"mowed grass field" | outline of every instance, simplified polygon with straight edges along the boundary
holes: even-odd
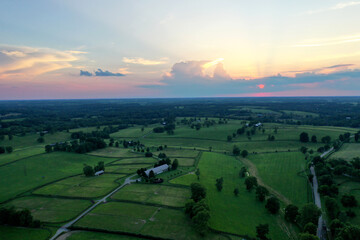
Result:
[[[25,240],[23,239],[30,240],[45,240],[51,237],[52,233],[49,231],[45,229],[25,228],[18,227],[2,226],[0,224],[0,239],[3,240]]]
[[[282,194],[294,204],[300,207],[308,202],[308,195],[311,196],[311,191],[308,192],[308,183],[304,173],[300,173],[306,169],[306,162],[304,154],[297,152],[291,152],[289,153],[281,153],[259,154],[249,156],[248,159],[255,164],[261,179],[268,185]]]
[[[74,231],[76,232],[72,232],[71,235],[66,238],[66,240],[140,240],[144,238],[140,238],[129,236],[117,234],[101,233],[97,232],[81,231]]]
[[[87,153],[89,155],[96,156],[113,158],[128,157],[140,157],[144,156],[144,153],[133,153],[130,148],[126,149],[122,148],[110,147],[106,147],[108,148],[101,149]]]
[[[45,154],[44,148],[42,147],[29,147],[27,148],[16,150],[10,154],[1,154],[0,157],[0,166],[17,160],[35,155],[41,154]]]
[[[207,190],[207,199],[210,209],[210,227],[214,229],[237,234],[248,235],[255,238],[256,233],[255,229],[257,225],[267,223],[270,227],[270,232],[269,237],[272,239],[284,240],[289,239],[279,226],[279,217],[269,214],[265,208],[263,203],[256,201],[254,192],[249,193],[245,188],[244,179],[239,177],[239,171],[243,165],[240,161],[231,156],[227,156],[222,154],[204,152],[202,155],[198,165],[201,173],[199,182],[205,186]],[[188,185],[191,182],[197,182],[196,175],[192,174],[187,174],[171,181],[173,183]],[[216,179],[222,177],[224,178],[223,189],[220,193],[215,187]],[[233,192],[235,188],[239,188],[239,195],[235,196]]]
[[[154,158],[144,157],[140,157],[142,158],[129,158],[121,159],[117,161],[112,163],[113,164],[153,164],[157,162],[158,160]]]
[[[158,184],[132,184],[125,187],[115,194],[112,198],[116,200],[122,200],[135,201],[145,203],[150,203],[169,206],[178,207],[184,207],[186,200],[190,199],[190,191],[188,188],[174,187]]]
[[[201,239],[201,237],[192,229],[190,219],[184,214],[183,210],[177,210],[164,208],[131,203],[110,202],[105,204],[100,205],[87,215],[74,225],[74,226],[109,230],[110,231],[120,231],[145,235],[149,235],[156,237],[174,239]],[[209,233],[203,239],[225,239],[227,238]]]
[[[360,157],[360,143],[345,143],[340,149],[340,150],[331,155],[331,158],[341,158],[345,160],[350,161],[354,159],[352,158],[359,157]]]
[[[4,201],[8,199],[42,185],[67,177],[78,174],[82,174],[84,165],[85,164],[92,166],[96,165],[100,161],[108,162],[112,159],[92,156],[81,154],[61,152],[54,152],[52,153],[39,155],[31,157],[0,167],[0,175],[2,180],[0,183],[0,202]]]
[[[54,183],[43,187],[33,192],[36,194],[51,195],[59,196],[76,197],[94,198],[99,197],[105,195],[118,186],[119,184],[114,181],[117,180],[126,175],[108,174],[104,174],[99,176],[89,177],[84,176],[84,175],[68,178]]]
[[[26,197],[18,198],[6,204],[5,206],[13,206],[17,209],[27,209],[31,211],[33,217],[43,222],[56,223],[62,222],[70,220],[75,217],[87,208],[91,206],[91,202],[87,200],[69,199],[49,198],[45,197],[32,196]]]
[[[141,168],[150,168],[154,165],[152,164],[137,164],[131,165],[119,164],[117,165],[110,165],[106,166],[105,171],[109,173],[116,173],[125,174],[136,173],[137,170]]]
[[[109,136],[116,139],[120,138],[121,139],[131,140],[132,139],[141,137],[145,135],[151,131],[154,127],[159,126],[158,124],[156,125],[152,125],[145,127],[143,132],[142,129],[143,126],[137,126],[124,129],[121,130],[115,133],[113,133]],[[125,139],[128,138],[130,139]]]

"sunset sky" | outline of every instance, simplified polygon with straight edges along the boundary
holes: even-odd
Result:
[[[124,1],[64,0],[53,1],[1,0],[0,5],[0,99],[122,98],[193,97],[278,96],[360,96],[360,1],[305,0],[299,1],[279,0],[275,1],[263,0],[246,1],[234,0],[213,1],[133,0]]]

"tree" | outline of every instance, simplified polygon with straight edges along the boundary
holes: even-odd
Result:
[[[193,221],[195,230],[197,231],[202,235],[204,235],[208,230],[208,222],[210,218],[210,216],[209,211],[204,209],[204,210],[199,211],[192,219]]]
[[[293,222],[294,223],[299,214],[299,210],[298,207],[292,204],[289,204],[285,209],[285,219],[290,222]]]
[[[307,150],[308,150],[307,147],[302,146],[300,149],[300,151],[304,154],[306,154]]]
[[[8,134],[8,139],[11,141],[13,139],[13,135],[12,134]]]
[[[308,203],[301,208],[299,217],[299,221],[300,225],[304,226],[308,223],[311,222],[316,225],[318,222],[318,218],[320,217],[321,213],[320,209],[313,203]]]
[[[260,239],[261,240],[266,240],[268,239],[266,235],[269,233],[269,225],[267,224],[258,224],[260,225],[256,226],[256,237]]]
[[[222,190],[223,186],[223,177],[216,179],[216,184],[215,184],[218,191],[220,192]]]
[[[332,236],[334,236],[335,237],[345,225],[345,224],[338,219],[335,219],[331,221],[330,225],[330,229]]]
[[[237,188],[235,188],[234,191],[233,191],[235,196],[238,196],[239,192],[239,189]]]
[[[172,170],[176,170],[179,164],[177,159],[175,159],[172,164]]]
[[[311,138],[311,142],[313,143],[317,143],[317,139],[316,135],[313,135]]]
[[[232,136],[230,135],[227,136],[227,140],[228,142],[232,141]]]
[[[347,225],[349,226],[346,226],[342,229],[341,230],[338,235],[340,240],[359,240],[360,232],[360,227],[352,225]]]
[[[261,202],[263,202],[268,194],[269,194],[269,192],[265,187],[261,186],[257,186],[256,191],[256,198]]]
[[[280,203],[278,199],[277,198],[273,196],[274,197],[270,197],[267,201],[265,207],[271,214],[275,214],[279,211],[280,207]]]
[[[83,169],[83,173],[84,171],[85,176],[89,177],[90,176],[94,176],[94,169],[90,166],[85,166]]]
[[[308,133],[304,132],[303,131],[300,135],[300,141],[303,142],[309,142],[309,138]]]
[[[257,186],[258,185],[257,180],[257,178],[253,176],[250,176],[246,178],[244,184],[245,182],[246,188],[249,191],[251,191],[252,188]]]
[[[246,167],[242,167],[239,172],[239,176],[242,178],[245,177],[247,171]]]
[[[242,157],[244,158],[248,156],[248,151],[247,150],[243,150],[241,153]]]
[[[330,143],[331,141],[331,137],[330,136],[326,136],[321,139],[322,143]]]
[[[310,222],[308,223],[304,226],[303,232],[306,233],[308,233],[314,235],[316,235],[317,231],[317,225],[314,224]]]
[[[117,147],[119,147],[119,142],[117,140],[115,143],[115,147],[119,148]]]
[[[299,240],[318,240],[320,239],[316,236],[308,233],[300,233],[299,236]]]
[[[190,185],[191,189],[191,194],[192,192],[191,199],[192,199],[196,202],[197,202],[206,197],[206,189],[199,183],[193,183]]]
[[[342,196],[341,201],[342,205],[345,207],[356,207],[358,204],[356,198],[352,195],[351,195],[346,194]]]
[[[237,156],[240,154],[240,150],[238,146],[236,145],[234,145],[233,148],[233,153],[236,157]]]
[[[196,176],[197,174],[197,178],[199,181],[200,174],[200,170],[198,167],[195,172]]]
[[[337,203],[336,199],[326,196],[325,199],[325,206],[327,211],[327,215],[328,215],[330,219],[335,219],[337,216],[339,212],[339,207]]]
[[[45,148],[46,153],[49,153],[53,151],[51,150],[53,150],[51,145],[46,145]]]
[[[152,169],[149,173],[149,179],[151,179],[155,178],[155,174],[153,170]]]
[[[13,147],[11,146],[7,146],[6,148],[6,152],[9,153],[9,154],[13,152]]]
[[[44,143],[44,141],[45,141],[43,137],[40,136],[37,140],[38,143]]]
[[[145,155],[145,157],[152,157],[154,155],[150,152],[146,152]]]
[[[5,148],[0,146],[0,154],[6,153],[5,152]]]
[[[359,140],[360,134],[358,133],[357,132],[354,136],[355,142],[358,142]]]

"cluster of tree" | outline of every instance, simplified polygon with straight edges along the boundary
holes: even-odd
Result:
[[[104,161],[100,161],[96,166],[92,167],[87,165],[83,168],[83,172],[85,176],[89,177],[94,176],[95,172],[101,171],[101,170],[105,171]]]
[[[75,132],[71,133],[71,138],[74,139],[80,139],[78,140],[83,141],[87,139],[88,138],[94,137],[97,138],[109,139],[110,137],[110,133],[107,131],[93,131],[90,133],[85,133],[81,131],[77,132]]]
[[[334,175],[338,175],[338,176],[342,175],[360,178],[360,157],[355,157],[350,162],[340,158],[334,159],[328,163],[330,165],[328,168],[329,172],[330,172]]]
[[[8,146],[4,147],[0,146],[0,154],[9,153],[9,154],[13,152],[13,147],[12,146]]]
[[[223,186],[223,177],[216,179],[216,184],[215,185],[218,191],[220,192],[222,190]]]
[[[313,203],[309,203],[301,207],[300,212],[298,207],[292,204],[288,205],[285,209],[285,214],[284,216],[286,220],[292,223],[296,224],[302,229],[302,233],[300,233],[299,238],[302,240],[314,240],[318,239],[316,236],[318,220],[321,214],[321,210],[314,204]]]
[[[343,221],[342,221],[339,219],[333,219],[330,223],[330,231],[333,238],[333,239],[340,240],[355,240],[359,239],[360,233],[360,227],[358,226],[352,225]]]
[[[248,156],[248,151],[244,149],[244,150],[241,151],[239,147],[236,145],[234,145],[233,148],[233,155],[238,156],[240,155],[245,158],[246,157]]]
[[[45,146],[45,150],[48,154],[49,153],[53,151],[63,151],[67,152],[84,153],[92,151],[99,149],[105,148],[107,145],[104,140],[105,139],[94,137],[90,137],[79,141],[78,140],[74,140],[69,143],[67,142],[48,145]]]
[[[41,227],[41,222],[38,220],[34,220],[32,215],[30,211],[26,209],[17,211],[13,207],[9,208],[5,208],[3,207],[1,208],[0,209],[0,225],[7,225],[25,227],[37,228]]]
[[[267,140],[270,141],[274,141],[275,140],[275,136],[270,134],[269,133]]]
[[[201,184],[197,183],[192,183],[191,186],[191,200],[188,201],[185,205],[185,212],[191,219],[193,223],[193,225],[196,231],[198,231],[201,235],[205,235],[205,234],[208,230],[208,222],[210,218],[210,214],[209,212],[210,210],[208,205],[206,202],[206,190]]]

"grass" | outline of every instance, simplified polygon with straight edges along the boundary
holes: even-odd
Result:
[[[139,163],[148,164],[153,164],[157,162],[158,160],[154,158],[149,158],[144,157],[140,158],[132,158],[122,159],[112,163],[115,164],[141,164]]]
[[[237,234],[248,235],[255,238],[255,229],[258,224],[263,223],[268,223],[270,228],[270,233],[269,237],[273,239],[284,240],[288,238],[279,226],[279,217],[274,216],[269,214],[266,210],[263,203],[256,201],[254,193],[250,193],[245,190],[244,180],[239,177],[239,171],[243,165],[233,157],[220,154],[204,152],[199,162],[198,167],[201,173],[200,178],[200,183],[204,185],[207,189],[207,200],[209,204],[211,217],[210,222],[210,226],[214,229]],[[171,181],[173,183],[188,185],[192,181],[197,182],[195,174],[187,174]],[[215,186],[216,179],[221,177],[224,179],[223,190],[219,193]],[[234,196],[233,192],[235,188],[239,188],[239,196]]]
[[[185,188],[173,187],[164,185],[156,184],[131,184],[122,189],[111,198],[118,200],[123,200],[136,201],[144,203],[151,203],[170,206],[177,207],[184,207],[186,200],[190,198],[190,193],[189,189]]]
[[[0,224],[0,230],[1,236],[0,234],[0,239],[9,240],[25,240],[23,239],[30,240],[45,240],[49,238],[50,237],[50,233],[49,231],[45,229],[33,228],[11,227],[12,226],[1,226]]]
[[[359,182],[352,181],[351,179],[344,177],[337,177],[336,176],[335,181],[338,185],[339,189],[339,194],[337,198],[338,202],[338,204],[340,207],[342,211],[346,211],[350,209],[354,211],[356,215],[356,217],[352,219],[348,219],[351,223],[356,225],[360,225],[360,208],[359,206],[354,208],[346,208],[342,206],[341,201],[341,197],[345,194],[347,194],[354,195],[358,202],[359,204],[360,202],[360,186]]]
[[[43,143],[38,143],[37,140],[40,136],[39,134],[34,134],[36,133],[30,134],[25,135],[27,136],[13,136],[13,140],[8,140],[7,136],[4,141],[1,141],[1,145],[6,146],[12,146],[15,150],[24,148],[37,146],[38,147],[43,147],[47,144],[49,144],[63,141],[70,140],[70,133],[62,132],[57,132],[53,134],[45,134],[44,138],[45,142]],[[45,153],[45,148],[44,151]]]
[[[106,166],[106,171],[108,172],[115,173],[128,174],[132,173],[136,173],[137,170],[141,168],[150,168],[154,165],[150,164],[136,164],[132,165],[112,165]]]
[[[359,157],[360,157],[360,144],[358,143],[344,143],[340,150],[331,155],[331,158],[342,158],[348,161],[350,161],[354,159],[352,158]]]
[[[199,152],[200,151],[188,150],[176,148],[165,148],[167,149],[162,149],[164,150],[154,152],[154,153],[156,156],[160,153],[164,153],[169,157],[173,158],[180,157],[186,157],[193,158],[198,156]]]
[[[0,165],[6,164],[17,160],[35,155],[40,154],[45,152],[43,147],[30,147],[28,148],[26,148],[18,150],[15,151],[10,154],[1,154],[0,157]]]
[[[121,231],[145,235],[150,235],[154,237],[176,239],[202,239],[191,227],[190,219],[186,217],[186,216],[182,210],[176,210],[138,204],[128,203],[110,202],[105,204],[100,205],[89,214],[76,223],[75,226],[102,229],[113,231]],[[215,235],[210,233],[203,239],[220,239]]]
[[[261,178],[266,184],[280,192],[282,194],[296,205],[300,207],[308,202],[308,185],[307,180],[304,174],[299,175],[300,172],[306,170],[306,160],[304,160],[304,155],[301,153],[295,152],[297,153],[282,153],[262,154],[252,155],[248,158],[255,164]],[[311,194],[309,190],[309,197]]]
[[[28,197],[24,197],[16,199],[5,205],[9,206],[13,206],[18,209],[29,209],[31,212],[34,218],[39,220],[43,222],[55,223],[64,222],[70,220],[75,217],[87,208],[91,206],[91,202],[87,200],[67,199],[52,198],[33,196]]]
[[[153,130],[152,129],[156,126],[154,125],[150,125],[152,126],[144,127],[144,131],[141,131],[142,127],[143,126],[138,126],[127,128],[111,134],[110,137],[115,138],[131,138],[126,140],[129,140],[134,138],[138,138],[144,135]]]
[[[193,158],[177,158],[178,162],[179,162],[179,166],[193,166],[195,162],[195,159]]]
[[[52,152],[54,153],[40,155],[27,158],[23,160],[4,166],[0,167],[0,173],[2,180],[0,183],[0,202],[1,202],[39,186],[70,176],[78,174],[82,174],[84,163],[93,166],[100,161],[108,162],[112,159],[107,158],[103,158],[81,154],[61,152]]]
[[[131,149],[118,148],[114,147],[106,147],[108,148],[101,149],[88,153],[88,155],[98,156],[103,157],[111,157],[115,158],[126,157],[137,157],[145,155],[143,154],[139,154],[131,152]]]
[[[64,180],[45,186],[33,192],[37,194],[50,195],[62,196],[75,197],[81,197],[94,198],[99,197],[105,195],[113,189],[120,185],[114,181],[126,175],[104,174],[103,175],[91,177],[79,176],[68,178]]]
[[[81,231],[78,231],[71,233],[71,235],[65,239],[68,240],[139,240],[144,238],[139,238],[130,236],[114,234],[105,233],[93,232]]]

